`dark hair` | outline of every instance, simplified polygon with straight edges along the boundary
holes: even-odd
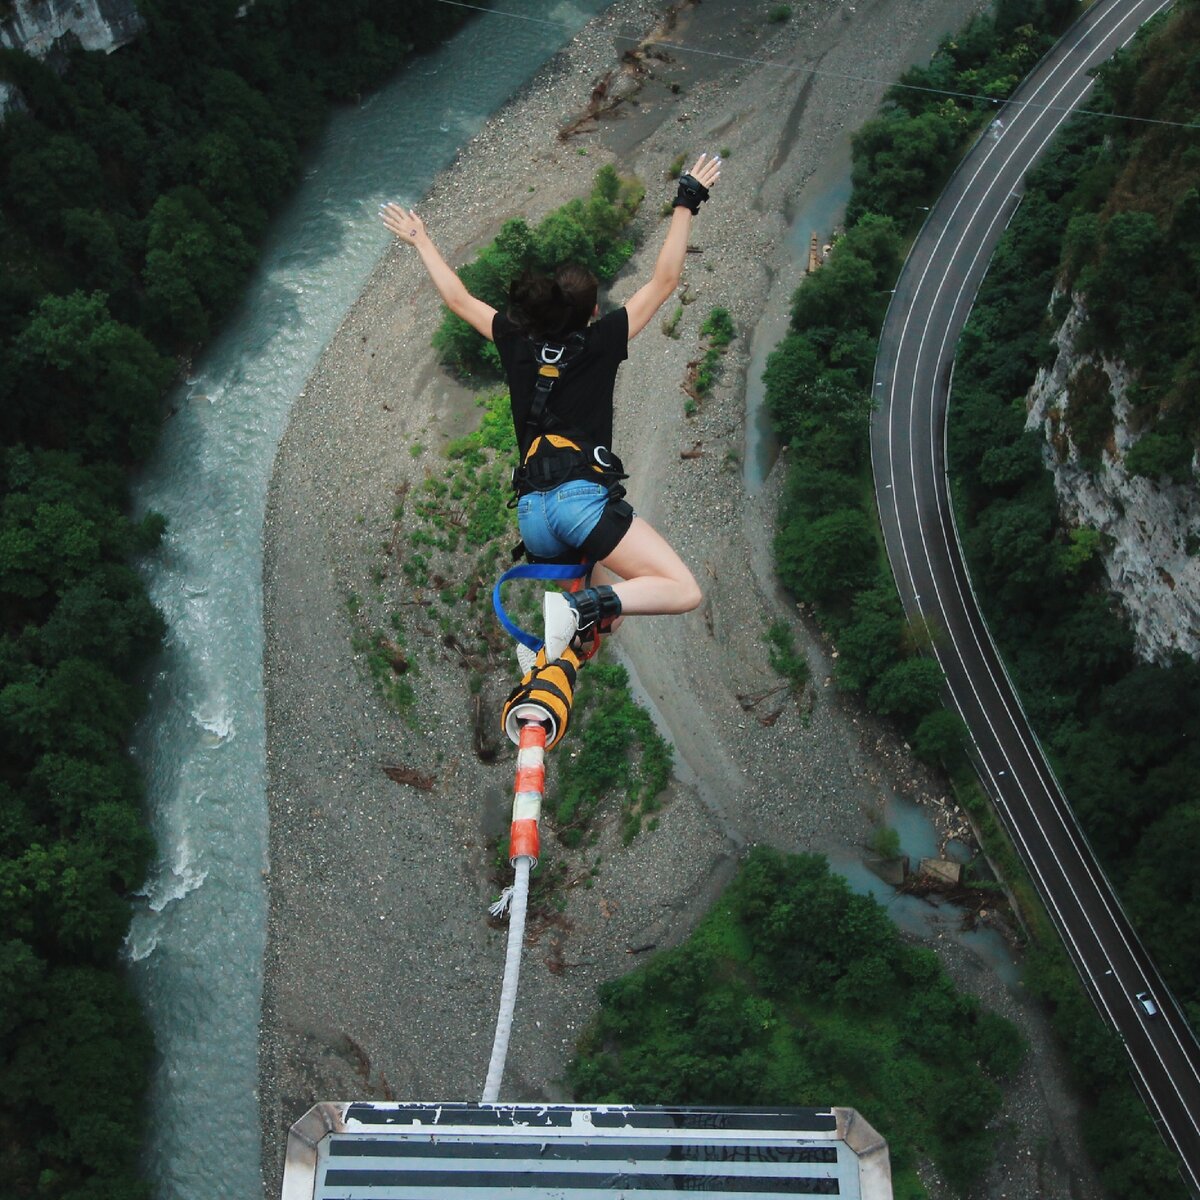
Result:
[[[526,271],[511,283],[509,291],[509,317],[529,336],[541,338],[558,337],[586,328],[595,310],[599,283],[595,276],[583,266],[571,263],[558,267],[552,276]]]

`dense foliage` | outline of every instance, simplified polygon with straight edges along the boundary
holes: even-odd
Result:
[[[609,164],[599,170],[589,198],[577,198],[550,213],[533,229],[520,217],[506,221],[495,239],[457,273],[471,294],[500,310],[505,310],[510,282],[525,270],[550,273],[560,264],[577,263],[592,271],[602,284],[611,281],[633,252],[634,243],[625,231],[644,197],[644,187],[632,179],[621,179]],[[445,364],[461,374],[501,377],[501,366],[495,345],[478,334],[466,321],[447,310],[432,343]]]
[[[1145,34],[1102,72],[1102,97],[1113,111],[1145,120],[1089,124],[1088,150],[1082,154],[1080,186],[1058,181],[1054,190],[1071,194],[1059,207],[1068,219],[1062,281],[1083,297],[1088,313],[1079,348],[1120,358],[1135,374],[1132,421],[1141,436],[1125,460],[1131,471],[1180,483],[1195,483],[1190,461],[1200,440],[1200,159],[1193,131],[1182,131],[1175,122],[1194,126],[1200,95],[1195,47],[1200,36],[1200,9],[1192,1],[1178,6],[1156,34]],[[1097,421],[1105,436],[1111,429],[1111,408]]]
[[[993,114],[993,100],[1005,97],[1054,39],[1074,9],[1070,3],[1027,3],[1015,0],[999,5],[995,16],[974,18],[960,34],[944,40],[929,66],[911,68],[887,94],[879,116],[865,125],[853,137],[853,190],[847,210],[847,229],[820,270],[805,278],[794,296],[790,331],[770,357],[764,377],[767,407],[790,461],[779,513],[775,552],[780,576],[797,597],[812,604],[839,646],[836,674],[842,686],[861,692],[874,710],[899,720],[922,758],[954,762],[962,755],[962,721],[942,709],[940,667],[919,653],[928,647],[929,631],[913,631],[905,621],[878,538],[867,456],[872,377],[878,334],[903,255],[905,235],[913,231],[972,136]]]
[[[1083,360],[1072,380],[1066,430],[1085,464],[1096,463],[1112,431],[1112,396],[1094,353],[1122,358],[1137,373],[1133,399],[1148,430],[1126,460],[1130,469],[1180,481],[1190,478],[1198,412],[1189,379],[1197,356],[1195,244],[1190,228],[1200,169],[1189,143],[1159,127],[1085,117],[1073,122],[1029,182],[1029,191],[994,259],[959,348],[948,445],[957,503],[976,588],[1027,710],[1053,760],[1068,796],[1137,928],[1195,1025],[1200,1019],[1200,978],[1193,949],[1200,932],[1200,898],[1190,852],[1200,834],[1195,782],[1200,776],[1200,666],[1182,657],[1160,666],[1135,661],[1128,626],[1108,590],[1100,559],[1103,537],[1097,530],[1062,525],[1039,433],[1025,431],[1024,393],[1054,348],[1047,343],[1068,304],[1055,290],[1073,286],[1086,302],[1087,320],[1075,346]],[[1041,952],[1034,982],[1052,1003],[1083,1089],[1097,1098],[1084,1120],[1089,1145],[1114,1196],[1140,1187],[1165,1196],[1181,1194],[1172,1161],[1156,1139],[1144,1142],[1147,1123],[1140,1102],[1124,1085],[1124,1055],[1071,983],[1072,969]],[[1197,9],[1191,4],[1104,69],[1091,108],[1185,120],[1196,110]]]
[[[659,806],[658,797],[670,782],[673,754],[671,746],[658,732],[648,711],[633,699],[626,670],[620,664],[595,662],[581,675],[572,715],[572,754],[558,758],[547,810],[561,839],[568,847],[580,845],[588,824],[607,795],[622,797],[622,840],[628,845]]]
[[[1053,320],[1046,313],[1054,287],[1072,279],[1087,299],[1089,324],[1076,346],[1086,358],[1093,348],[1116,353],[1137,371],[1135,394],[1150,397],[1164,424],[1187,429],[1187,458],[1191,460],[1195,397],[1177,390],[1200,346],[1194,319],[1187,330],[1165,325],[1180,341],[1155,336],[1153,359],[1142,329],[1147,316],[1129,303],[1133,294],[1161,315],[1189,311],[1197,281],[1180,267],[1195,251],[1187,237],[1173,237],[1192,207],[1200,177],[1200,159],[1157,129],[1086,118],[1075,122],[1030,183],[1030,191],[993,264],[964,337],[956,371],[949,449],[976,587],[1031,717],[1054,760],[1067,794],[1152,954],[1196,1025],[1200,1020],[1200,974],[1192,948],[1200,932],[1200,892],[1189,854],[1200,830],[1195,781],[1200,777],[1200,666],[1182,656],[1162,666],[1134,661],[1130,631],[1107,589],[1099,555],[1103,537],[1092,528],[1064,528],[1042,459],[1040,433],[1025,432],[1022,396],[1044,355]],[[1141,104],[1167,97],[1166,112],[1195,111],[1198,11],[1191,5],[1103,72],[1100,102],[1153,114]],[[1145,228],[1160,225],[1166,251],[1147,262],[1125,258],[1120,303],[1112,281],[1097,291],[1112,244],[1103,230]],[[1070,433],[1085,454],[1092,424],[1101,445],[1111,431],[1111,396],[1105,386],[1093,405],[1075,412],[1084,385],[1071,394]],[[1148,190],[1156,194],[1154,217],[1146,208]],[[1086,241],[1079,232],[1100,228],[1098,237]]]
[[[162,639],[163,625],[130,562],[155,548],[163,527],[159,517],[130,522],[126,471],[147,458],[157,440],[163,392],[177,372],[176,357],[206,339],[240,295],[269,214],[297,177],[302,146],[316,130],[328,104],[382,78],[410,47],[431,45],[462,19],[461,11],[427,0],[398,4],[356,0],[333,7],[311,0],[199,0],[184,5],[141,0],[146,31],[115,54],[73,52],[61,73],[19,51],[0,48],[0,79],[15,86],[24,103],[0,123],[0,745],[0,1142],[6,1195],[67,1200],[132,1200],[147,1193],[137,1174],[146,1078],[153,1051],[149,1032],[118,968],[117,955],[129,921],[129,896],[141,885],[153,848],[141,814],[142,784],[127,751],[143,700],[139,673]]]
[[[590,1102],[853,1106],[888,1138],[897,1200],[913,1200],[926,1194],[914,1170],[919,1160],[930,1159],[950,1183],[963,1191],[979,1178],[991,1160],[993,1133],[987,1127],[1001,1104],[996,1081],[1017,1069],[1025,1049],[1014,1027],[955,990],[932,951],[906,944],[875,899],[855,895],[818,855],[788,856],[758,847],[689,942],[601,989],[601,1011],[571,1070],[577,1098]]]
[[[1074,283],[1093,315],[1081,338],[1083,348],[1122,356],[1139,373],[1132,396],[1144,433],[1127,458],[1128,469],[1179,483],[1189,480],[1197,434],[1194,377],[1197,360],[1195,209],[1200,162],[1190,141],[1168,126],[1082,119],[1071,124],[1030,191],[995,259],[959,351],[949,444],[973,576],[1032,718],[1049,745],[1070,795],[1157,958],[1197,1018],[1198,979],[1191,948],[1200,932],[1200,902],[1188,850],[1200,835],[1194,783],[1200,772],[1200,667],[1182,660],[1161,668],[1133,662],[1131,636],[1103,585],[1097,531],[1061,528],[1039,437],[1024,431],[1024,394],[1049,350],[1047,308],[1056,279]],[[913,747],[925,758],[961,762],[962,723],[948,711],[922,710],[937,694],[936,667],[904,656],[932,633],[906,627],[893,588],[872,557],[873,524],[865,466],[865,423],[855,411],[866,399],[877,317],[833,296],[804,308],[800,301],[824,271],[797,292],[797,319],[768,370],[768,400],[792,458],[777,534],[781,575],[836,634],[839,682],[863,692],[872,706],[915,724]],[[1031,983],[1052,1007],[1082,1093],[1092,1098],[1083,1119],[1088,1143],[1112,1196],[1146,1189],[1164,1197],[1182,1195],[1176,1170],[1128,1081],[1122,1049],[1099,1020],[1048,928],[1031,947]],[[991,117],[987,104],[896,89],[879,117],[856,138],[851,235],[875,210],[910,230],[958,156],[951,136]],[[1189,122],[1196,110],[1196,5],[1189,2],[1172,19],[1172,27],[1106,67],[1094,106],[1110,103],[1131,114]],[[1069,15],[1062,6],[1039,15],[1002,5],[991,30],[979,21],[943,48],[928,70],[909,72],[907,85],[989,94],[1006,55],[1023,71],[1044,37]],[[1093,363],[1073,378],[1069,433],[1086,461],[1096,461],[1112,431],[1111,398],[1104,373]],[[995,829],[993,853],[1010,860],[1010,884],[1025,893],[1019,867]],[[978,823],[995,826],[985,799],[964,793]],[[863,430],[857,454],[843,443],[848,425]],[[862,266],[857,304],[870,304]],[[988,46],[999,53],[980,63],[975,48]]]
[[[888,92],[879,115],[859,129],[853,137],[853,192],[847,210],[847,223],[852,225],[869,212],[892,217],[900,228],[911,233],[922,218],[921,207],[940,191],[960,157],[969,137],[995,115],[996,103],[1006,98],[1055,41],[1076,11],[1076,0],[1000,0],[993,15],[977,15],[957,35],[944,39],[928,66],[912,66]]]
[[[804,281],[794,297],[792,328],[771,355],[764,375],[766,402],[781,440],[787,444],[789,467],[779,511],[775,549],[778,574],[799,599],[811,603],[839,645],[836,676],[842,686],[862,692],[873,709],[897,719],[913,734],[918,752],[932,759],[959,752],[961,729],[944,716],[940,697],[941,671],[932,659],[914,656],[921,646],[908,629],[878,540],[868,458],[870,391],[876,342],[891,284],[899,272],[903,243],[892,219],[867,213],[839,239],[824,267]]]

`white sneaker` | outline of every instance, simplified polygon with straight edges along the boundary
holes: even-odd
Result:
[[[548,663],[558,659],[571,643],[578,633],[578,613],[562,592],[546,592],[544,599],[545,656]]]
[[[536,662],[537,652],[520,641],[516,643],[516,654],[522,679],[533,669]]]

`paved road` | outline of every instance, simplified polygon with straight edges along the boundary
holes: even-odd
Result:
[[[1141,23],[1166,6],[1162,0],[1097,0],[1025,82],[961,166],[930,214],[901,273],[882,334],[875,376],[876,411],[871,430],[875,487],[889,558],[907,611],[946,631],[934,650],[947,677],[950,701],[972,731],[980,773],[1099,1011],[1126,1042],[1133,1076],[1166,1142],[1178,1152],[1183,1177],[1193,1194],[1200,1196],[1200,1047],[1132,930],[1069,808],[1026,720],[981,617],[962,559],[948,499],[944,460],[946,397],[956,344],[993,250],[1020,198],[1024,176],[1072,109],[1080,105],[1091,85],[1087,71],[1131,39]],[[1160,1017],[1148,1018],[1135,997],[1146,988],[1159,1000]]]

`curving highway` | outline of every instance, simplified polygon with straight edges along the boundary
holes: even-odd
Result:
[[[1091,86],[1089,71],[1130,40],[1141,24],[1167,6],[1164,0],[1097,0],[1023,83],[959,168],[932,210],[912,248],[889,306],[876,363],[871,442],[876,495],[889,558],[907,613],[945,631],[933,650],[947,677],[948,701],[971,729],[976,766],[1098,1010],[1125,1042],[1132,1074],[1166,1143],[1179,1155],[1181,1175],[1193,1195],[1200,1196],[1200,1047],[1129,922],[1085,839],[1031,730],[975,602],[953,521],[945,471],[944,436],[947,398],[956,344],[996,244],[1019,201],[1026,173]],[[1148,989],[1158,1002],[1159,1015],[1149,1017],[1136,995]]]

